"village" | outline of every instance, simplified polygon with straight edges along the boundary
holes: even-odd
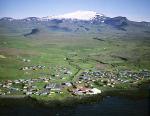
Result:
[[[57,71],[57,73],[50,76],[44,76],[35,78],[25,79],[11,80],[7,80],[0,82],[0,95],[23,95],[30,96],[34,95],[41,96],[50,96],[54,94],[60,95],[66,93],[75,96],[90,95],[95,94],[99,94],[102,92],[102,88],[108,87],[113,88],[118,84],[125,83],[135,83],[140,80],[145,79],[149,79],[150,75],[150,72],[147,70],[142,70],[138,72],[133,72],[129,70],[108,71],[100,70],[91,70],[91,69],[83,71],[77,76],[75,81],[57,82],[51,81],[54,80],[58,80],[57,76],[59,76],[58,71],[60,71],[60,76],[62,72],[64,77],[64,75],[66,75],[71,76],[72,74],[71,70],[69,70],[65,67],[59,67]],[[42,70],[47,67],[45,66],[38,65],[34,66],[23,67],[19,70],[27,71],[28,70],[35,70],[42,69]],[[64,79],[63,78],[62,76],[59,80],[60,80]]]

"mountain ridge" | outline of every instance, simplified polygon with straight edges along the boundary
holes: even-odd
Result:
[[[0,20],[0,29],[2,34],[2,32],[9,33],[7,32],[12,33],[18,34],[25,35],[25,37],[31,36],[35,36],[41,34],[55,32],[61,32],[74,33],[78,33],[83,34],[81,33],[92,34],[98,34],[108,36],[108,35],[115,36],[141,36],[143,35],[147,37],[150,37],[150,22],[139,22],[131,21],[125,17],[121,16],[110,18],[112,17],[108,17],[99,13],[94,12],[90,11],[85,13],[91,13],[87,20],[78,19],[72,18],[62,18],[64,15],[60,17],[59,15],[59,17],[43,18],[43,19],[36,17],[30,17],[22,19],[14,19],[10,17],[5,17],[1,19]],[[71,14],[67,15],[67,16],[71,16],[73,14],[69,15]],[[83,13],[84,15],[83,11],[81,14]]]
[[[107,16],[101,13],[100,13],[93,11],[83,11],[81,10],[73,12],[60,15],[49,16],[43,17],[39,18],[41,17],[29,17],[18,19],[19,18],[5,17],[0,18],[0,20],[7,20],[11,21],[16,20],[26,20],[31,21],[29,20],[33,21],[31,20],[43,21],[47,21],[56,19],[63,20],[78,20],[89,21],[97,18],[97,17],[101,18],[100,17],[104,19],[110,18],[123,17],[125,16],[123,16],[107,17]],[[150,23],[147,21],[139,21],[141,22],[145,22]],[[136,22],[140,22],[138,21],[133,21]]]

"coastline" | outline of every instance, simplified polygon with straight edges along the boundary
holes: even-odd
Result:
[[[76,96],[64,97],[66,98],[59,100],[61,99],[56,99],[50,100],[52,99],[47,100],[39,99],[35,97],[29,96],[17,95],[19,96],[0,96],[0,107],[4,107],[21,106],[27,106],[25,105],[32,107],[41,107],[59,108],[63,107],[74,106],[80,104],[90,104],[94,103],[99,102],[105,98],[108,97],[115,96],[120,97],[124,97],[129,99],[136,100],[146,98],[150,99],[150,92],[149,83],[150,83],[149,81],[147,82],[143,82],[140,86],[139,88],[135,89],[130,88],[126,89],[110,89],[106,90],[99,94],[94,95]]]

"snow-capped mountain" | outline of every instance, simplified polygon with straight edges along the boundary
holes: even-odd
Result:
[[[88,11],[80,10],[78,11],[77,11],[69,13],[59,15],[49,16],[38,18],[40,17],[29,17],[22,19],[16,19],[9,17],[4,17],[0,19],[0,21],[12,21],[17,20],[22,21],[20,20],[27,21],[48,21],[56,19],[57,20],[78,20],[85,21],[89,21],[95,24],[95,23],[99,22],[103,23],[107,20],[115,19],[120,20],[122,20],[124,17],[121,16],[112,18],[105,16],[104,14],[98,13],[94,11]]]
[[[10,21],[15,20],[13,18],[9,17],[4,17],[0,19],[2,21]]]
[[[29,17],[22,20],[27,21],[40,21],[41,19],[42,18],[33,17]]]
[[[78,11],[74,12],[61,15],[54,16],[50,16],[49,19],[69,19],[84,20],[91,20],[97,16],[102,17],[104,17],[104,15],[93,11]]]
[[[28,31],[23,35],[26,37],[32,35],[37,35],[37,34],[45,32],[45,33],[54,32],[59,32],[78,33],[88,33],[95,34],[93,33],[109,35],[113,34],[122,35],[127,33],[131,35],[144,35],[149,37],[150,35],[150,23],[148,22],[137,22],[131,21],[129,20],[125,17],[120,16],[111,18],[99,13],[92,11],[77,11],[75,12],[69,13],[61,15],[51,16],[39,18],[37,17],[29,17],[22,19],[14,19],[9,17],[5,17],[0,19],[0,29],[6,31],[13,33],[22,31],[24,34],[24,31]]]
[[[0,19],[1,20],[6,20],[6,19],[10,21],[16,20],[31,21],[48,21],[56,19],[61,20],[66,20],[64,19],[69,20],[78,20],[87,21],[91,20],[89,21],[97,20],[101,20],[99,21],[104,22],[104,19],[106,19],[106,16],[103,14],[98,13],[93,11],[77,11],[73,12],[60,15],[50,16],[40,18],[36,17],[29,17],[22,19],[15,19],[8,17],[7,17]]]

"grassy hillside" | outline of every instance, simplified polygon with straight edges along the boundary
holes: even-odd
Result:
[[[106,37],[99,34],[81,34],[77,33],[75,34],[71,33],[59,32],[52,32],[46,33],[37,33],[33,35],[25,37],[21,33],[20,35],[14,34],[10,34],[8,33],[4,35],[1,32],[0,41],[0,80],[27,78],[36,78],[42,76],[48,77],[52,75],[57,73],[58,67],[62,67],[66,68],[73,73],[70,75],[62,75],[58,78],[64,77],[64,79],[60,79],[60,81],[66,81],[71,80],[78,70],[77,66],[81,68],[81,70],[97,68],[96,69],[112,70],[123,69],[139,70],[142,69],[146,69],[150,70],[150,39],[145,37],[130,37],[124,36],[120,37],[114,36]],[[44,69],[32,70],[20,70],[20,68],[27,66],[34,66],[37,65],[41,65],[46,67]],[[25,59],[31,60],[29,62],[22,61]],[[96,37],[99,39],[92,39]],[[71,60],[71,64],[69,63]],[[27,32],[30,33],[32,32]],[[58,80],[53,80],[56,81]]]

